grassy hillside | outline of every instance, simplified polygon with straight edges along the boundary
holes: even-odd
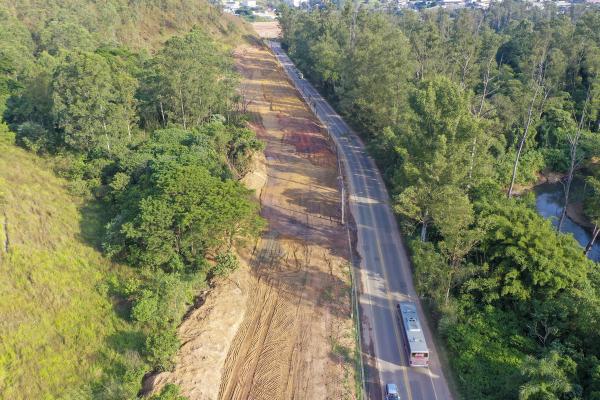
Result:
[[[4,8],[14,17],[20,20],[33,33],[33,37],[41,43],[43,48],[51,53],[58,48],[85,48],[98,43],[108,45],[123,45],[133,49],[155,49],[171,36],[187,31],[196,26],[201,26],[203,30],[217,38],[233,44],[238,42],[240,38],[249,33],[248,26],[239,19],[221,12],[202,0],[153,0],[143,1],[109,0],[100,2],[89,0],[18,0],[0,0],[0,9]]]
[[[83,217],[77,200],[69,195],[62,182],[35,156],[11,145],[1,144],[0,149],[0,186],[2,203],[0,209],[2,244],[0,251],[0,291],[2,298],[0,305],[0,392],[5,399],[22,399],[62,398],[85,382],[91,382],[99,377],[99,349],[104,347],[108,337],[115,332],[117,321],[105,289],[104,278],[113,266],[84,239],[81,227]]]

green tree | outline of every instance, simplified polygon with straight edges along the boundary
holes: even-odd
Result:
[[[154,165],[154,171],[147,178],[150,183],[139,203],[134,200],[140,195],[135,188],[130,193],[134,201],[116,217],[110,227],[111,234],[107,241],[107,248],[113,254],[124,253],[130,261],[136,264],[163,268],[173,271],[181,270],[186,265],[197,265],[208,251],[231,247],[236,239],[256,234],[262,225],[257,217],[257,206],[250,198],[250,193],[237,182],[230,180],[223,181],[213,176],[203,167],[196,165],[181,166],[170,162]]]
[[[357,17],[354,47],[350,50],[344,73],[346,79],[340,91],[340,106],[344,113],[361,126],[370,134],[377,135],[386,127],[395,127],[400,121],[407,104],[409,89],[408,82],[411,77],[414,68],[408,40],[400,29],[392,24],[388,18],[382,15],[374,15],[362,11]]]
[[[555,400],[574,398],[578,395],[581,389],[576,385],[571,382],[572,377],[576,371],[576,363],[569,357],[556,351],[551,351],[548,355],[538,360],[529,356],[523,366],[523,373],[527,376],[528,380],[519,390],[519,400]]]
[[[483,135],[477,121],[470,113],[468,107],[468,99],[459,87],[445,78],[440,77],[430,81],[424,81],[411,97],[412,117],[397,139],[399,143],[395,148],[401,160],[401,165],[393,179],[399,193],[395,207],[396,211],[410,218],[420,217],[422,240],[426,239],[428,225],[432,220],[432,209],[437,206],[439,215],[445,214],[440,210],[444,202],[444,190],[455,191],[461,189],[465,192],[469,183],[468,176],[473,138]],[[477,154],[478,161],[490,156],[485,148]]]
[[[442,238],[438,243],[438,247],[447,262],[444,303],[448,305],[451,289],[466,278],[471,273],[469,268],[464,268],[464,261],[466,256],[480,239],[483,232],[479,229],[473,228],[474,218],[473,208],[467,196],[455,187],[445,187],[440,191],[439,198],[432,206],[432,217]]]
[[[163,126],[170,122],[182,125],[186,129],[198,126],[214,114],[223,114],[232,109],[234,91],[236,80],[230,59],[218,44],[197,28],[184,37],[173,37],[166,42],[164,48],[155,56],[146,69],[146,74],[142,91],[144,118],[146,124],[157,122]]]
[[[545,221],[534,211],[521,204],[510,205],[506,204],[486,205],[480,214],[481,222],[485,228],[486,233],[482,240],[480,250],[484,253],[489,264],[489,273],[476,279],[469,285],[489,299],[501,299],[522,302],[532,299],[544,299],[549,300],[565,290],[585,284],[590,261],[585,258],[572,237],[560,235],[553,229],[549,221]]]
[[[88,30],[75,21],[52,20],[40,33],[40,48],[53,55],[58,55],[61,50],[93,51],[95,46],[94,40]]]
[[[113,71],[103,57],[95,53],[68,53],[63,61],[57,66],[53,79],[53,110],[57,126],[63,133],[64,142],[75,151],[87,153],[105,148],[110,153],[111,147],[122,147],[126,142],[132,122],[135,121],[135,103],[133,99],[135,88],[135,81],[127,75]]]
[[[32,66],[33,62],[33,54],[35,46],[30,34],[24,24],[10,14],[7,10],[0,6],[0,35],[3,39],[0,44],[0,117],[4,114],[6,101],[19,87],[18,80],[18,76]]]
[[[594,225],[592,236],[585,248],[584,253],[588,254],[600,234],[600,179],[591,176],[587,178],[587,182],[591,189],[591,195],[587,196],[585,204],[585,211]]]

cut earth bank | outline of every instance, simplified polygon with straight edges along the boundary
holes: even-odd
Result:
[[[145,387],[156,394],[167,383],[178,383],[183,394],[192,400],[217,399],[315,399],[355,397],[354,357],[355,345],[350,300],[349,247],[347,232],[340,222],[340,198],[337,159],[329,138],[288,81],[274,57],[257,39],[253,44],[242,44],[236,51],[236,65],[242,77],[240,92],[251,116],[251,126],[266,145],[265,158],[255,160],[254,172],[244,178],[247,185],[256,190],[261,203],[261,213],[268,223],[268,229],[258,241],[239,252],[244,265],[228,277],[216,281],[201,306],[192,312],[178,329],[182,346],[176,357],[174,370],[153,376]]]

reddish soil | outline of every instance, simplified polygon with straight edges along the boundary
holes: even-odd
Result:
[[[254,285],[250,292],[245,318],[230,348],[223,375],[220,392],[220,399],[303,399],[354,398],[353,360],[343,355],[353,353],[354,345],[349,295],[348,244],[345,231],[340,223],[340,194],[338,188],[337,161],[327,136],[286,78],[272,55],[259,44],[251,47],[239,48],[237,54],[238,68],[244,77],[243,91],[250,103],[249,110],[255,115],[252,125],[260,138],[266,143],[267,181],[261,192],[262,215],[268,220],[269,228],[252,253],[250,263],[255,279]]]

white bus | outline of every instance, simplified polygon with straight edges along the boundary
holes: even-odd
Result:
[[[421,326],[417,312],[417,308],[415,303],[406,301],[397,304],[397,310],[401,322],[403,335],[403,340],[410,366],[416,366],[429,367],[429,350]]]

